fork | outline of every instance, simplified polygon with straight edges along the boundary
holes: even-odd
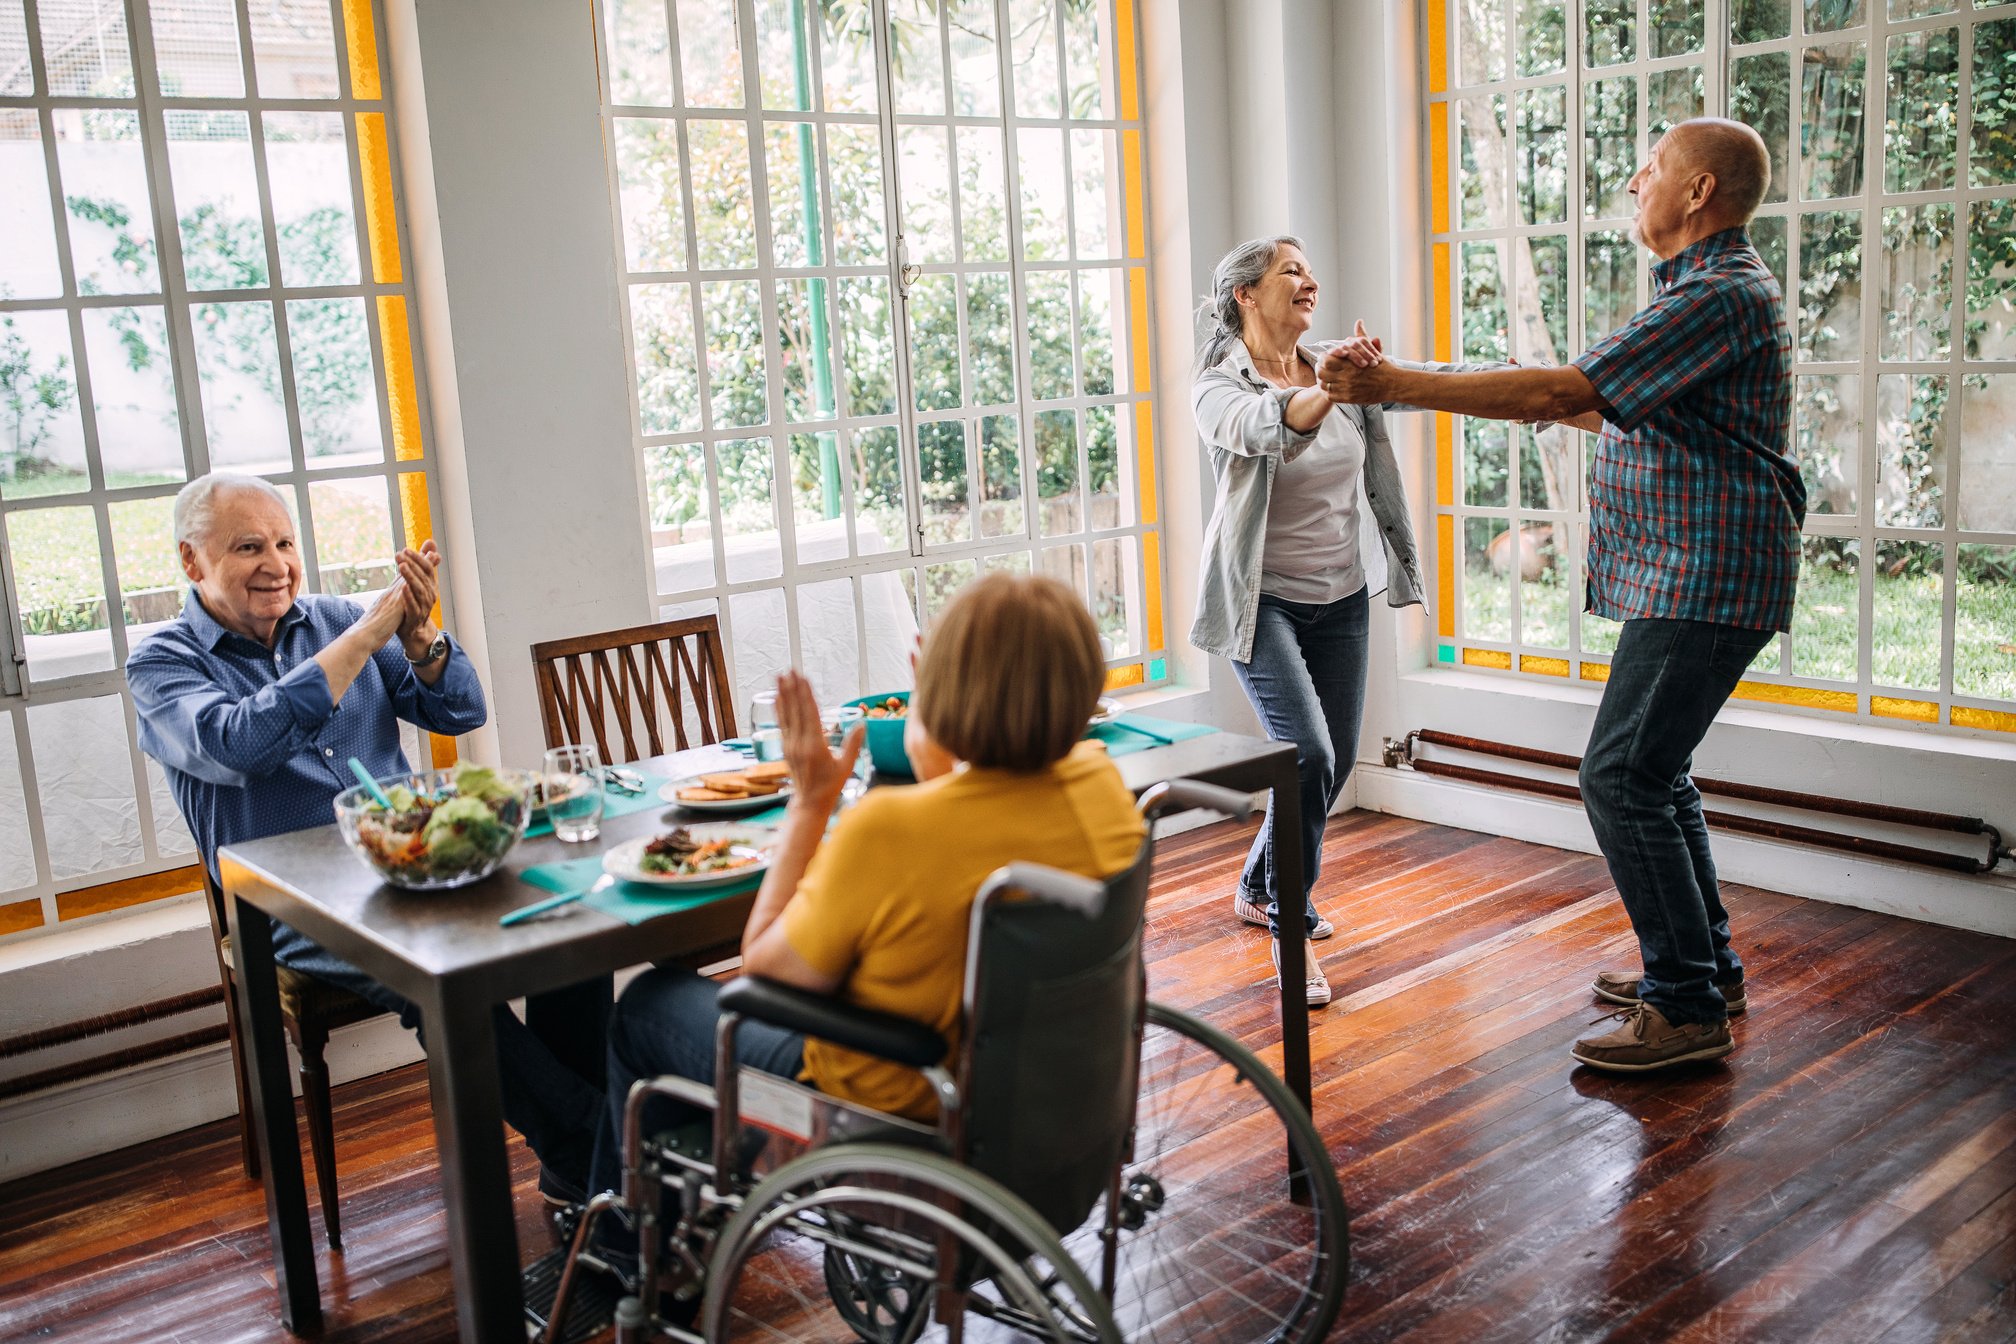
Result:
[[[621,767],[611,767],[605,772],[609,783],[619,791],[634,795],[640,795],[645,792],[644,780],[639,772]]]

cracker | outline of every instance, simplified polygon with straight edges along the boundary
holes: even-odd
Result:
[[[785,782],[781,780],[752,780],[747,783],[745,796],[752,797],[759,797],[770,796],[781,792]]]
[[[790,771],[789,763],[781,761],[754,764],[740,773],[748,782],[781,781],[789,777]]]
[[[719,792],[733,795],[747,792],[749,781],[741,773],[727,773],[701,776],[699,782],[700,787]]]
[[[749,796],[742,792],[724,792],[704,787],[690,786],[677,789],[678,800],[692,802],[709,802],[737,800]]]

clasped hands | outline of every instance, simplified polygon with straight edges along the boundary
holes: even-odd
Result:
[[[366,614],[365,622],[381,642],[396,636],[410,659],[421,660],[440,631],[431,618],[438,598],[437,572],[443,561],[435,542],[430,539],[417,548],[404,548],[394,557],[398,578],[381,594]]]
[[[1393,399],[1386,392],[1387,375],[1392,367],[1386,363],[1381,339],[1371,336],[1360,319],[1355,324],[1353,334],[1325,354],[1317,369],[1318,384],[1333,403],[1344,404],[1376,404]]]

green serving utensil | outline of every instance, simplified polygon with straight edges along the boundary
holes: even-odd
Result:
[[[349,768],[374,801],[387,811],[392,811],[393,807],[387,795],[366,769],[358,758],[352,756],[348,761]]]

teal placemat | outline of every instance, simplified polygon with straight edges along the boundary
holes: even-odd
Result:
[[[674,889],[620,881],[585,898],[582,903],[634,926],[657,916],[688,910],[728,897],[754,891],[763,880],[760,873],[748,878],[698,890]],[[593,884],[603,873],[600,856],[542,864],[527,869],[520,875],[528,884],[556,894],[581,890]]]
[[[658,791],[668,780],[664,777],[642,774],[644,788],[641,794],[627,793],[605,786],[603,815],[605,819],[663,807]],[[533,838],[551,834],[553,829],[550,821],[542,821],[527,827],[526,838]]]
[[[1121,716],[1118,722],[1099,725],[1090,729],[1087,736],[1105,743],[1110,756],[1122,756],[1166,744],[1146,735],[1128,730],[1121,723],[1133,724],[1173,741],[1181,741],[1214,733],[1219,730],[1206,725],[1168,720],[1130,713]]]

